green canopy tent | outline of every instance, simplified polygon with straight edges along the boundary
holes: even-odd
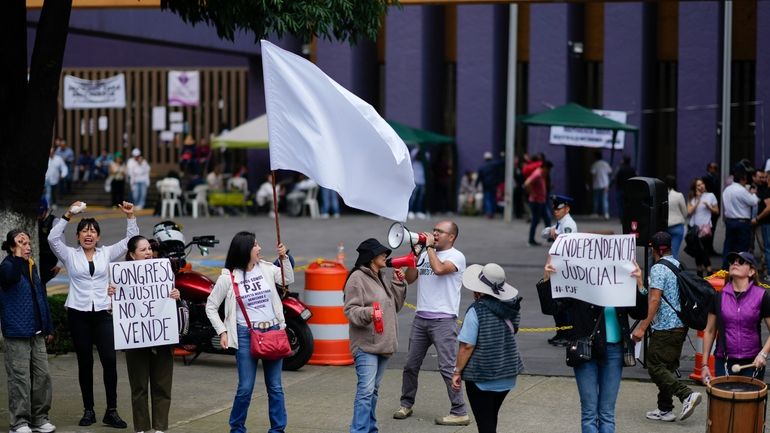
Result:
[[[639,159],[638,132],[638,128],[634,126],[612,120],[595,113],[592,110],[575,103],[570,103],[542,112],[520,116],[517,120],[523,124],[530,126],[561,126],[566,127],[611,130],[612,132],[611,158],[610,163],[612,165],[614,159],[615,145],[618,131],[632,132],[634,135],[635,155],[637,162]]]
[[[406,144],[445,144],[454,143],[455,141],[454,137],[443,135],[426,130],[405,125],[395,121],[389,120],[388,123]]]

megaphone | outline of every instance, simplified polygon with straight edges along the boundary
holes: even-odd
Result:
[[[399,257],[389,258],[386,261],[386,266],[393,268],[400,268],[404,267],[411,268],[416,268],[416,257],[412,251],[407,255]]]
[[[394,222],[389,229],[388,234],[388,244],[391,249],[395,249],[402,245],[405,239],[409,239],[411,245],[418,244],[425,245],[426,241],[426,238],[424,234],[411,232],[399,222]]]

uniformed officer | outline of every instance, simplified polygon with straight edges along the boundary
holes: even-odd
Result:
[[[542,236],[550,242],[557,238],[560,234],[564,234],[577,232],[577,226],[574,220],[569,213],[573,199],[570,197],[562,195],[554,195],[550,196],[553,213],[556,220],[556,224],[543,230]],[[566,330],[559,330],[554,337],[548,339],[548,343],[557,346],[565,346],[568,342]],[[568,312],[560,312],[554,316],[556,327],[563,327],[570,323]]]

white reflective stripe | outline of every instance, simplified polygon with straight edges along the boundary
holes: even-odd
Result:
[[[345,340],[349,339],[349,329],[348,325],[321,325],[309,324],[314,340]]]
[[[330,307],[337,306],[342,307],[344,304],[343,295],[343,291],[324,291],[308,290],[306,289],[303,294],[302,300],[306,305],[311,306]]]

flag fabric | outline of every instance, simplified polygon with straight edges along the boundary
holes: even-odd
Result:
[[[301,172],[323,187],[337,191],[347,205],[398,221],[406,221],[409,199],[415,186],[409,151],[402,140],[373,107],[341,86],[325,74],[314,64],[263,39],[261,43],[267,112],[271,169],[286,169]]]

